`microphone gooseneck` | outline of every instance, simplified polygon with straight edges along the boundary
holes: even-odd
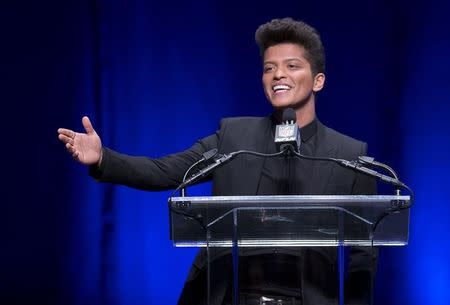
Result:
[[[324,161],[333,162],[343,167],[348,168],[356,172],[364,174],[385,182],[396,187],[396,195],[400,195],[400,189],[403,188],[408,190],[412,194],[412,190],[405,184],[399,180],[397,174],[388,166],[376,161],[370,157],[360,156],[357,161],[350,161],[336,158],[307,156],[300,153],[300,147],[301,141],[300,134],[300,130],[297,124],[296,112],[291,108],[286,108],[282,114],[282,124],[276,125],[275,136],[274,141],[277,147],[278,152],[273,154],[267,154],[245,150],[241,150],[222,155],[218,153],[218,149],[213,149],[204,153],[201,159],[193,164],[189,168],[185,173],[181,184],[175,189],[174,193],[181,189],[181,195],[183,198],[186,194],[185,188],[210,174],[214,170],[230,161],[236,156],[242,154],[248,154],[262,157],[295,156],[304,159],[315,161]],[[390,172],[391,176],[385,175],[365,166],[368,165],[381,167]],[[202,163],[208,164],[189,177],[187,176],[191,170]]]
[[[315,157],[303,155],[297,152],[294,152],[295,156],[303,159],[319,161],[328,161],[336,163],[341,166],[372,177],[392,185],[396,187],[396,195],[400,195],[399,191],[401,187],[402,188],[407,189],[411,195],[411,199],[409,205],[405,206],[400,205],[396,210],[399,210],[409,208],[413,203],[413,199],[414,195],[412,189],[398,179],[397,176],[391,177],[380,173],[376,171],[369,168],[363,166],[361,162],[355,161],[350,161],[342,159],[323,157]]]
[[[211,159],[217,155],[218,153],[218,149],[216,148],[214,148],[202,154],[202,158],[197,161],[190,166],[186,171],[183,177],[183,183],[191,170],[200,164],[205,162]],[[182,197],[186,196],[186,191],[184,188],[181,190],[182,196]]]
[[[397,194],[395,195],[400,195],[400,188],[407,189],[410,193],[410,199],[408,204],[400,204],[390,209],[386,214],[409,208],[412,206],[414,199],[413,191],[405,184],[399,180],[397,174],[388,166],[375,161],[372,157],[360,156],[357,161],[350,161],[336,158],[307,156],[300,153],[300,149],[301,139],[295,111],[290,108],[283,110],[282,119],[282,124],[276,125],[275,136],[274,141],[277,147],[278,152],[270,154],[244,150],[235,151],[227,154],[219,154],[217,149],[212,149],[203,153],[201,159],[197,161],[188,168],[184,174],[182,182],[174,191],[170,198],[178,191],[181,190],[181,197],[186,197],[186,187],[192,185],[210,174],[219,167],[229,162],[235,157],[241,154],[247,154],[262,157],[268,157],[293,156],[308,160],[334,162],[341,166],[352,170],[375,178],[395,186]],[[173,212],[195,220],[206,230],[205,223],[201,216],[186,213],[170,205],[169,209]],[[364,166],[365,164],[381,167],[389,171],[392,176],[382,174],[374,170]],[[198,170],[194,175],[188,176],[191,171],[201,164],[207,164],[202,169]],[[382,219],[384,216],[375,222],[374,229]]]

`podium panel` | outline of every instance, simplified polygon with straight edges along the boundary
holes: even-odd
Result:
[[[372,195],[368,196],[358,195],[356,196],[229,196],[195,197],[173,197],[169,199],[171,237],[176,247],[206,247],[206,236],[205,228],[215,226],[215,239],[210,241],[209,246],[226,247],[232,247],[232,233],[229,227],[232,217],[227,216],[237,208],[246,220],[241,222],[239,229],[241,233],[238,243],[240,247],[288,246],[336,246],[340,244],[347,246],[402,246],[408,243],[409,209],[391,213],[391,209],[409,204],[410,196]],[[345,233],[339,242],[335,239],[337,227],[340,222]],[[376,225],[375,232],[371,229]]]
[[[204,298],[207,304],[215,304],[221,298],[230,304],[245,304],[255,302],[262,304],[346,304],[350,302],[361,304],[370,304],[373,282],[373,246],[406,245],[408,241],[409,210],[396,211],[398,207],[409,205],[409,196],[376,196],[234,196],[212,197],[175,197],[169,199],[171,231],[171,237],[176,247],[203,247],[206,254],[207,287]],[[355,281],[349,276],[346,249],[357,249],[359,262],[357,278],[359,290],[355,300],[352,289],[346,289],[345,283]],[[264,299],[252,299],[257,291],[264,291]]]

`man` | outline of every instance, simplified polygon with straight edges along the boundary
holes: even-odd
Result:
[[[303,155],[340,158],[350,160],[366,154],[367,145],[328,128],[318,121],[315,111],[316,95],[323,88],[325,81],[324,67],[325,61],[324,51],[318,32],[305,23],[286,18],[273,20],[259,27],[255,35],[263,61],[263,71],[262,80],[264,92],[274,109],[272,116],[260,118],[232,118],[222,120],[219,130],[214,134],[200,140],[185,151],[157,159],[127,156],[103,147],[87,116],[81,120],[87,133],[79,133],[66,129],[58,129],[59,137],[73,157],[81,163],[90,166],[90,175],[100,181],[121,184],[140,189],[157,190],[174,188],[181,183],[185,171],[207,151],[216,147],[223,154],[243,149],[267,153],[277,152],[273,141],[275,125],[280,122],[282,111],[287,108],[294,108],[301,137],[300,151]],[[285,157],[266,159],[246,155],[237,157],[231,162],[217,169],[210,177],[213,181],[213,195],[270,195],[295,194],[374,194],[376,186],[373,180],[332,164]],[[333,269],[336,258],[335,250],[331,248],[310,248],[295,254],[286,249],[273,253],[253,253],[249,251],[240,263],[241,273],[241,304],[250,304],[267,300],[280,300],[287,304],[336,304],[338,296],[336,273]],[[364,304],[369,303],[368,291],[370,286],[372,255],[367,249],[355,248],[352,252],[346,288],[349,302]],[[206,277],[204,267],[205,253],[201,250],[192,268],[178,304],[204,304]],[[230,290],[231,276],[224,271],[218,278],[211,295],[214,305],[231,303]],[[224,270],[229,269],[229,256],[225,256],[214,263]],[[259,275],[257,281],[251,274],[256,268]]]

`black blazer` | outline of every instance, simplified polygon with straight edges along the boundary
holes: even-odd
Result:
[[[222,120],[218,131],[214,134],[198,141],[190,148],[182,152],[157,159],[142,157],[134,157],[118,153],[107,148],[104,149],[103,158],[100,168],[90,167],[90,174],[99,181],[122,184],[135,188],[149,190],[161,190],[174,188],[179,185],[185,172],[190,165],[201,158],[202,153],[217,147],[220,153],[228,153],[243,149],[261,152],[268,152],[268,145],[273,145],[272,129],[274,124],[272,117],[242,117]],[[302,295],[304,304],[334,304],[337,299],[337,291],[329,288],[338,285],[333,264],[335,260],[335,249],[325,248],[310,248],[302,253]],[[313,161],[313,175],[304,194],[348,194],[376,194],[376,185],[373,179],[326,161]],[[240,155],[231,162],[217,169],[212,175],[213,183],[213,195],[256,195],[264,159],[246,155]],[[316,149],[316,156],[337,158],[352,160],[366,154],[367,148],[366,144],[339,133],[318,122]],[[359,248],[352,248],[348,278],[346,284],[346,295],[351,295],[357,304],[368,304],[367,291],[370,286],[371,269],[375,254],[367,249]],[[194,262],[178,304],[204,304],[206,293],[205,251],[200,251]],[[224,271],[221,278],[217,276],[214,290],[212,294],[213,304],[222,304],[229,283],[230,257],[225,255],[222,260],[217,260],[216,267]]]

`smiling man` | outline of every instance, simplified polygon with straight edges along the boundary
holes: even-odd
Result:
[[[288,18],[273,20],[259,27],[255,35],[263,63],[262,84],[266,96],[275,111],[267,117],[245,117],[222,119],[218,132],[197,141],[190,149],[161,158],[138,157],[121,154],[101,145],[101,141],[87,117],[82,120],[86,133],[80,133],[67,129],[58,129],[59,137],[73,157],[81,163],[90,166],[90,174],[99,181],[120,184],[144,190],[158,190],[175,188],[181,183],[186,170],[206,152],[216,147],[221,155],[240,150],[248,150],[266,153],[275,153],[277,148],[274,142],[275,127],[280,121],[282,111],[287,108],[294,108],[301,137],[300,152],[305,155],[353,160],[367,152],[367,145],[324,126],[317,118],[315,110],[316,94],[323,88],[325,81],[325,54],[320,37],[316,30],[305,23]],[[265,250],[249,249],[239,262],[240,274],[240,304],[338,304],[338,280],[336,276],[336,250],[330,248],[322,248]],[[286,156],[277,158],[265,159],[248,155],[240,155],[231,162],[219,168],[208,178],[213,180],[213,195],[323,195],[376,194],[376,185],[372,179],[326,162],[315,162]],[[373,255],[368,249],[354,248],[349,255],[348,272],[346,280],[346,304],[369,304]],[[178,304],[206,304],[206,288],[205,251],[200,251],[188,277]],[[232,280],[230,255],[225,255],[214,262],[221,273],[215,275],[215,282],[211,293],[212,305],[231,304],[231,294]]]
[[[315,117],[315,94],[322,89],[325,81],[325,77],[324,73],[318,73],[314,75],[312,70],[311,65],[305,57],[305,48],[295,43],[282,43],[277,45],[271,46],[264,51],[264,65],[262,78],[265,95],[272,105],[277,110],[282,110],[288,108],[296,109],[297,119],[300,123],[299,127],[303,127],[313,121]]]
[[[325,81],[325,59],[324,50],[318,33],[310,26],[302,22],[297,22],[288,18],[275,20],[258,28],[255,37],[260,49],[263,60],[263,73],[262,80],[265,94],[275,110],[282,110],[286,108],[292,108],[296,111],[299,127],[304,127],[315,119],[315,95],[323,88]]]

